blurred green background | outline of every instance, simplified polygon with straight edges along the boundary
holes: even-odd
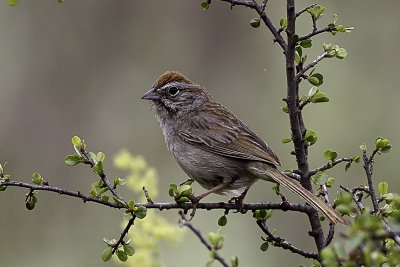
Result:
[[[112,156],[124,147],[135,154],[142,154],[159,172],[161,194],[157,201],[168,201],[168,183],[184,181],[186,177],[167,152],[159,126],[148,103],[139,99],[163,71],[172,69],[181,71],[194,81],[205,86],[214,97],[227,106],[264,138],[280,157],[285,168],[295,168],[290,144],[282,145],[280,140],[289,135],[288,118],[280,109],[285,92],[284,62],[282,52],[265,27],[252,29],[248,23],[255,15],[251,10],[241,7],[230,9],[228,4],[214,1],[206,13],[200,7],[200,0],[160,0],[142,1],[70,0],[62,4],[49,0],[22,1],[15,7],[9,7],[5,0],[0,2],[0,162],[9,162],[8,169],[15,179],[29,181],[33,172],[38,171],[53,185],[86,192],[96,177],[87,167],[68,168],[64,163],[65,155],[72,153],[70,139],[74,134],[84,137],[90,149],[106,153],[106,171],[110,176],[123,175],[112,166]],[[390,154],[376,160],[376,181],[388,180],[393,191],[400,187],[395,168],[399,157],[399,118],[398,105],[400,76],[398,72],[400,33],[399,0],[387,0],[381,3],[369,0],[314,1],[328,7],[323,22],[328,23],[335,12],[339,15],[339,23],[356,28],[352,34],[340,34],[334,38],[328,33],[316,38],[308,59],[320,54],[322,42],[337,43],[347,49],[349,56],[344,60],[324,60],[317,69],[325,75],[323,89],[332,101],[326,104],[310,105],[305,112],[306,125],[319,133],[319,141],[310,150],[311,167],[324,163],[322,150],[333,147],[342,156],[350,156],[360,152],[358,146],[364,142],[371,146],[378,134],[391,140],[394,148]],[[34,211],[26,211],[24,203],[26,190],[10,188],[0,194],[0,265],[5,267],[36,266],[118,266],[116,262],[102,263],[100,256],[104,247],[102,237],[119,237],[121,212],[50,193],[40,192],[38,204]],[[228,224],[224,229],[226,240],[222,254],[228,258],[235,255],[239,256],[241,266],[297,266],[306,260],[274,247],[265,253],[259,251],[261,233],[250,214],[244,216],[230,214]],[[176,246],[163,243],[162,256],[167,266],[204,266],[209,254],[191,233],[187,233],[183,243]],[[307,234],[310,228],[304,215],[276,212],[269,226],[278,228],[278,233],[302,249],[313,250],[315,246]],[[342,167],[330,173],[337,179],[335,188],[340,184],[354,186],[364,182],[360,164],[345,174]],[[193,223],[204,233],[218,229],[217,220],[223,213],[198,211]],[[259,182],[249,193],[247,201],[277,201],[270,184]],[[284,14],[285,1],[270,1],[268,12],[276,25]],[[311,28],[310,18],[299,20],[298,31],[306,34]],[[172,224],[178,220],[177,211],[162,212]],[[298,9],[315,2],[309,1],[296,1]],[[224,197],[212,196],[207,201],[226,201]],[[307,93],[309,85],[303,84],[302,91]],[[196,184],[195,192],[203,192]],[[131,197],[126,189],[122,194]]]

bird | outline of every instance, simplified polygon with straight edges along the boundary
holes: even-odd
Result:
[[[223,105],[214,100],[204,87],[190,80],[178,71],[165,71],[154,83],[150,89],[141,98],[150,101],[154,109],[165,139],[166,146],[184,172],[192,179],[208,190],[194,198],[196,202],[212,193],[230,196],[242,200],[251,186],[259,180],[263,180],[279,184],[304,200],[315,209],[322,213],[332,224],[346,224],[344,218],[335,210],[319,198],[277,168],[282,165],[277,156],[267,144],[254,132]]]

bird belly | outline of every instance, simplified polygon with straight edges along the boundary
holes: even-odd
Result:
[[[210,153],[190,144],[178,145],[174,142],[175,145],[169,149],[179,165],[186,174],[200,184],[204,188],[209,190],[229,179],[232,181],[224,188],[214,193],[225,195],[234,196],[238,196],[248,187],[258,180],[254,175],[246,171],[244,164],[248,162],[239,159],[229,158],[216,154]]]

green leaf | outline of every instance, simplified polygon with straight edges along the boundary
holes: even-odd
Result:
[[[97,162],[95,166],[92,167],[92,170],[97,174],[100,176],[104,175],[103,165],[102,161],[98,161],[100,162]]]
[[[112,257],[112,247],[107,247],[109,248],[106,248],[103,252],[101,257],[104,262],[105,262],[109,261]]]
[[[311,76],[310,75],[307,79],[309,83],[315,86],[321,85],[320,84],[320,82],[318,78]]]
[[[356,155],[352,157],[352,159],[355,163],[359,163],[360,161],[360,156]]]
[[[122,250],[117,250],[116,253],[120,261],[124,262],[127,261],[128,257],[126,253]]]
[[[134,255],[135,251],[135,249],[131,246],[127,244],[123,245],[124,252],[129,256],[130,256]]]
[[[287,29],[288,23],[288,19],[286,18],[281,18],[280,21],[280,29],[285,30],[283,29]]]
[[[332,187],[335,181],[336,180],[332,177],[329,177],[326,183],[326,185],[328,188]]]
[[[109,200],[109,196],[105,195],[102,196],[102,201],[107,203]]]
[[[18,4],[19,0],[7,0],[8,5],[10,6],[14,6]]]
[[[239,266],[239,262],[238,257],[232,257],[230,263],[231,261],[231,267],[238,267]]]
[[[43,179],[41,175],[39,173],[35,172],[34,174],[33,172],[32,178],[32,182],[37,185],[41,185],[43,181]]]
[[[388,183],[386,182],[380,182],[378,185],[378,190],[381,196],[387,194],[388,192]]]
[[[308,48],[312,47],[312,41],[311,39],[307,39],[305,40],[304,40],[300,42],[300,46],[304,48]]]
[[[126,185],[127,182],[125,181],[127,180],[119,177],[115,177],[117,178],[114,178],[114,186],[119,186],[119,185],[123,186]]]
[[[221,233],[219,232],[209,232],[207,236],[208,241],[209,241],[213,248],[218,249],[222,248],[223,243],[223,239],[224,239]]]
[[[329,99],[324,92],[319,91],[317,92],[311,97],[311,101],[312,103],[316,103],[329,102]]]
[[[329,160],[333,162],[337,157],[337,152],[334,151],[330,149],[326,149],[324,152],[324,157],[328,160]]]
[[[75,136],[73,137],[72,137],[71,141],[73,145],[78,147],[82,146],[82,142],[80,138],[81,137]]]
[[[0,192],[2,192],[6,190],[7,188],[8,187],[4,185],[0,185]]]
[[[128,204],[128,208],[131,210],[133,210],[135,206],[135,201],[131,199],[132,200],[129,200]]]
[[[301,57],[299,53],[297,52],[299,51],[295,51],[295,56],[294,61],[295,59],[296,64],[300,64],[301,62]]]
[[[80,163],[84,162],[84,160],[81,156],[75,155],[68,155],[65,159],[65,161],[66,165],[70,166],[74,166]]]
[[[269,243],[267,242],[265,242],[261,244],[260,249],[261,251],[266,252],[267,251],[269,247]]]
[[[360,149],[363,151],[366,151],[367,149],[367,147],[365,143],[362,145],[360,145]]]
[[[339,15],[335,14],[333,16],[333,23],[335,26],[338,20],[338,16]]]
[[[344,59],[347,55],[347,53],[346,49],[342,48],[339,48],[336,52],[336,57],[340,59]]]
[[[320,73],[315,73],[310,76],[316,78],[317,78],[319,82],[316,86],[319,86],[323,84],[323,75]]]
[[[318,138],[317,134],[314,130],[310,129],[306,132],[305,138],[305,142],[306,141],[311,145],[315,144]]]
[[[192,189],[190,185],[187,185],[186,184],[179,186],[179,187],[177,191],[178,195],[181,197],[187,197],[192,193]]]
[[[287,105],[282,107],[281,106],[281,110],[285,113],[289,113],[288,106]]]
[[[260,19],[258,18],[254,18],[250,21],[250,25],[254,28],[258,28],[260,25]]]
[[[104,161],[105,157],[105,154],[102,152],[98,152],[96,157],[97,159],[97,161]]]
[[[313,96],[318,92],[318,88],[314,86],[309,90],[308,95],[308,97],[312,97]]]
[[[206,1],[202,1],[201,4],[202,9],[204,10],[208,10],[209,8],[209,3]]]
[[[293,140],[290,138],[283,138],[282,141],[283,144],[288,143],[289,143]]]
[[[351,162],[348,162],[345,166],[345,171],[349,171],[348,170],[351,166]]]
[[[137,218],[142,219],[146,217],[147,213],[147,208],[143,206],[139,206],[139,208],[138,206],[134,213],[135,214]]]
[[[227,217],[224,215],[220,217],[218,221],[218,225],[221,226],[225,226],[227,223]]]

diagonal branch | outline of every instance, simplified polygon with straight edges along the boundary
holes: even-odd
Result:
[[[230,267],[228,263],[225,260],[225,259],[220,256],[216,249],[212,247],[202,235],[200,231],[193,226],[191,222],[186,219],[183,212],[180,212],[181,218],[180,225],[189,228],[198,238],[205,247],[211,252],[213,252],[213,254],[215,258],[215,260],[219,261],[224,267]]]
[[[98,174],[101,179],[106,186],[107,186],[109,190],[112,194],[114,196],[127,205],[127,202],[119,195],[115,189],[111,184],[107,176],[103,171],[102,173]],[[92,169],[96,164],[95,163],[86,150],[82,147],[80,147],[79,150],[80,152],[83,156],[85,160],[85,162],[84,163],[89,165]]]
[[[285,52],[287,48],[287,45],[285,41],[281,35],[278,30],[273,24],[269,17],[268,17],[265,12],[265,8],[264,4],[263,6],[258,5],[255,1],[245,0],[221,0],[222,2],[226,2],[231,3],[231,6],[235,6],[235,5],[248,7],[256,11],[257,12],[264,23],[268,28],[274,36],[274,40],[279,44],[284,51]]]
[[[347,158],[343,157],[345,158],[341,158],[334,160],[336,161],[326,163],[326,164],[320,167],[314,169],[309,172],[310,177],[314,175],[319,172],[328,170],[332,168],[338,164],[344,162],[350,162],[354,161],[350,158]]]
[[[119,247],[119,246],[124,244],[124,239],[127,234],[128,234],[129,230],[133,225],[136,218],[137,217],[133,214],[131,215],[133,216],[128,222],[128,223],[121,234],[120,237],[115,245],[113,245],[112,251],[113,255],[117,250]]]
[[[326,52],[323,53],[310,63],[307,65],[296,74],[296,79],[299,80],[308,70],[312,68],[325,58],[328,56],[328,52],[324,51]]]
[[[302,41],[310,38],[316,35],[326,32],[333,32],[331,31],[335,28],[330,27],[326,27],[324,28],[315,30],[315,29],[310,33],[304,36],[300,37],[299,36],[299,41]]]
[[[289,242],[282,238],[278,236],[273,235],[269,230],[266,224],[265,225],[265,220],[257,220],[257,224],[262,231],[268,236],[268,238],[272,240],[271,244],[276,247],[280,247],[284,249],[286,249],[292,252],[293,253],[298,254],[306,258],[319,259],[319,255],[318,254],[305,251],[294,246]]]

